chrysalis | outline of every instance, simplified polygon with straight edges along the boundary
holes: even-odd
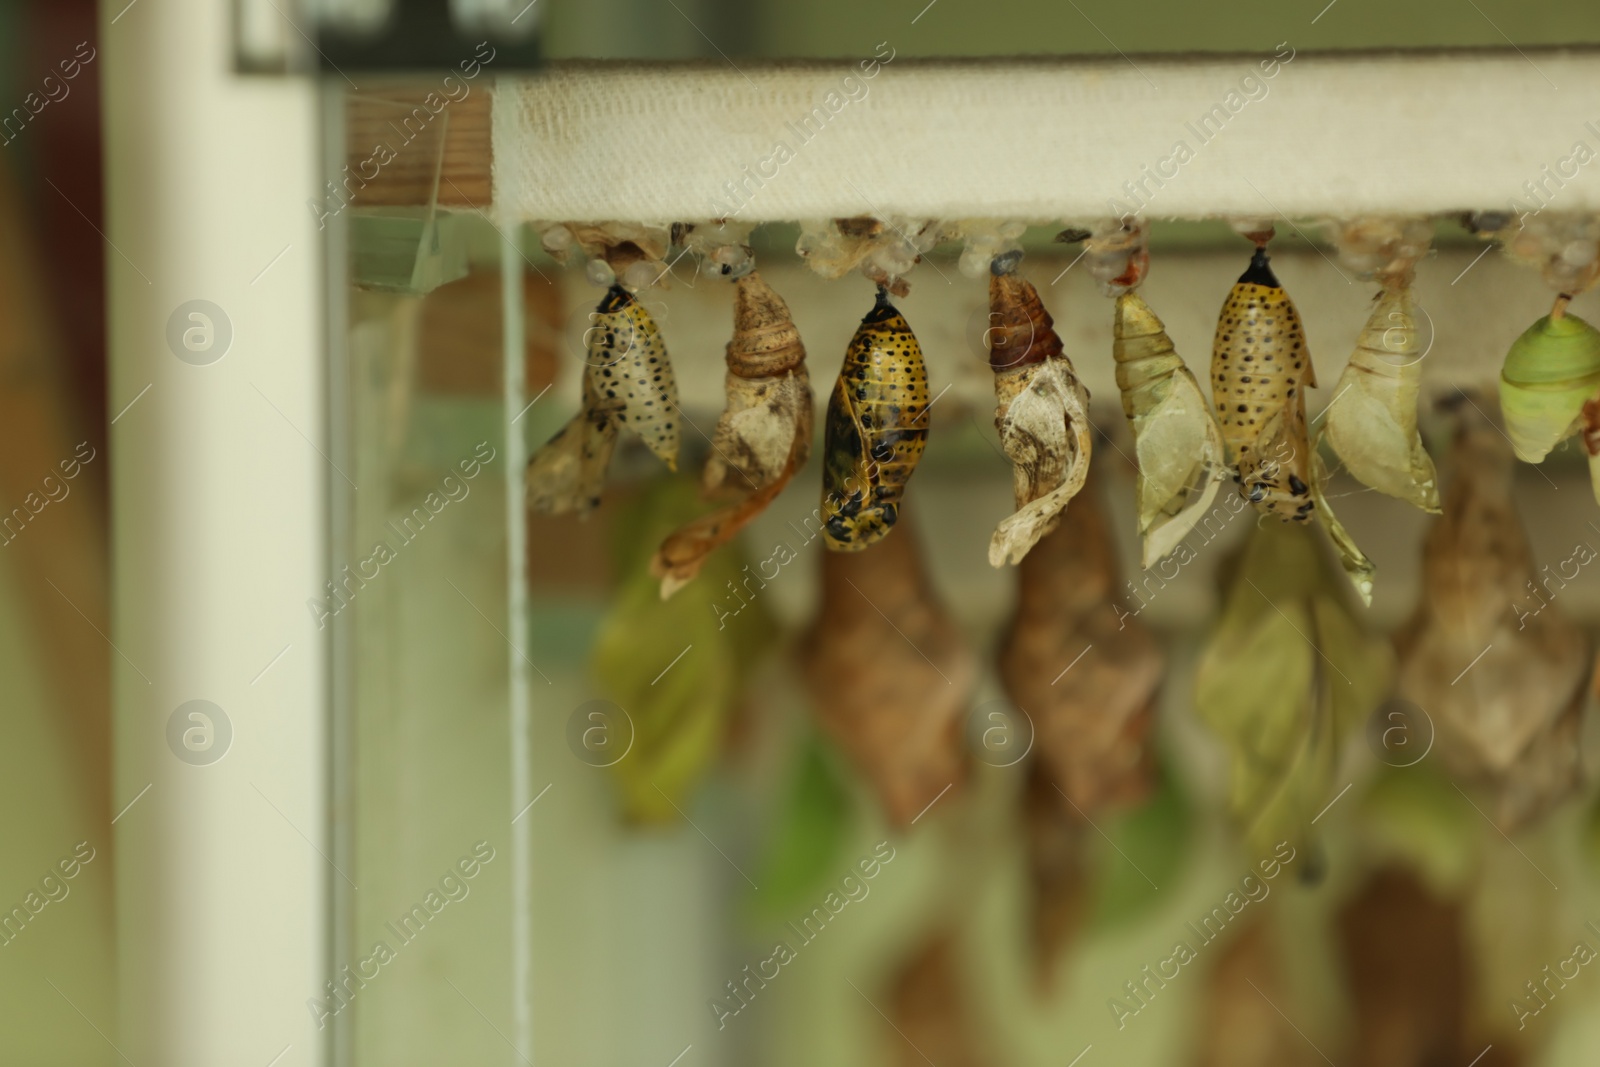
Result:
[[[1286,522],[1305,523],[1317,510],[1340,555],[1340,563],[1366,604],[1370,604],[1373,567],[1328,506],[1324,489],[1326,476],[1308,438],[1305,405],[1305,390],[1317,385],[1299,314],[1273,273],[1263,244],[1258,244],[1249,266],[1225,300],[1214,341],[1212,368],[1214,399],[1230,464],[1246,498],[1259,510]]]
[[[1091,457],[1092,432],[1087,413],[1089,395],[1078,379],[1033,285],[1012,273],[990,274],[990,328],[986,330],[997,401],[995,422],[1005,454],[1012,460],[1016,512],[1002,521],[991,538],[988,556],[992,567],[1018,563],[1040,539],[1054,529],[1069,501],[1083,488]]]
[[[545,513],[588,512],[597,506],[619,427],[630,427],[659,458],[675,471],[679,440],[677,390],[667,353],[656,324],[644,307],[621,286],[612,286],[590,317],[593,324],[585,333],[587,361],[583,386],[583,409],[530,459],[526,476],[530,505]]]
[[[833,551],[858,551],[885,537],[897,520],[901,498],[925,446],[928,429],[929,390],[921,350],[906,320],[889,301],[886,289],[879,288],[875,305],[863,319],[848,348],[826,413],[822,510],[825,544]]]
[[[734,336],[726,347],[726,407],[717,425],[702,481],[709,492],[725,486],[745,492],[739,499],[683,526],[663,541],[651,564],[652,573],[660,578],[663,599],[694,578],[707,556],[734,537],[780,493],[809,457],[813,423],[813,402],[803,345],[784,301],[754,272],[737,281]]]
[[[1577,738],[1589,669],[1590,643],[1584,631],[1551,602],[1597,553],[1580,542],[1567,559],[1536,572],[1527,537],[1513,507],[1513,466],[1498,428],[1474,407],[1466,406],[1453,456],[1453,476],[1444,497],[1444,511],[1428,532],[1422,563],[1423,588],[1416,612],[1395,641],[1401,658],[1398,693],[1425,710],[1437,735],[1436,753],[1453,776],[1491,786],[1497,798],[1491,814],[1507,832],[1579,789],[1582,775]]]
[[[781,761],[793,770],[784,770],[761,841],[755,877],[762,889],[751,901],[760,918],[780,920],[798,912],[802,914],[827,890],[837,868],[848,859],[847,852],[856,836],[856,800],[844,766],[836,753],[816,731],[810,731],[790,744]],[[742,724],[734,729],[743,741],[753,732],[741,729]],[[762,709],[771,706],[763,701],[751,701]],[[730,744],[737,759],[739,745]]]
[[[1139,530],[1143,540],[1142,565],[1147,568],[1175,550],[1210,507],[1228,468],[1221,434],[1195,378],[1179,356],[1162,323],[1136,291],[1126,291],[1116,299],[1113,352],[1123,409],[1134,431],[1138,471],[1137,481]]]
[[[1600,476],[1594,447],[1597,427],[1591,405],[1600,395],[1600,331],[1579,317],[1566,312],[1568,298],[1561,297],[1550,314],[1538,320],[1513,343],[1504,362],[1500,382],[1500,396],[1507,432],[1519,460],[1538,464],[1561,441],[1581,429],[1597,496],[1600,501]]]
[[[903,828],[954,785],[958,790],[966,775],[967,752],[960,728],[976,675],[975,658],[930,586],[913,528],[860,552],[824,552],[820,611],[800,643],[803,668],[820,725],[869,783],[895,826]]]
[[[1424,447],[1418,430],[1417,403],[1423,357],[1428,353],[1420,340],[1411,288],[1417,262],[1428,252],[1433,228],[1429,220],[1417,218],[1371,217],[1331,223],[1330,232],[1344,262],[1364,277],[1374,278],[1381,286],[1374,307],[1322,416],[1321,438],[1325,438],[1351,475],[1367,486],[1437,514],[1439,495],[1435,467]]]
[[[1017,610],[1001,643],[997,666],[1007,695],[1015,706],[1026,709],[1035,731],[1034,751],[1066,797],[1091,819],[1109,807],[1139,801],[1150,788],[1151,760],[1147,741],[1156,693],[1163,673],[1163,653],[1139,619],[1114,607],[1119,580],[1114,540],[1092,481],[1052,532],[1019,565]]]
[[[1370,638],[1346,602],[1344,584],[1327,563],[1321,545],[1304,526],[1268,523],[1257,526],[1246,546],[1221,617],[1202,652],[1194,689],[1197,715],[1223,740],[1230,752],[1230,808],[1243,829],[1251,855],[1269,855],[1278,841],[1302,849],[1313,835],[1312,822],[1335,795],[1335,771],[1346,736],[1370,715],[1389,685],[1393,662],[1387,642]]]
[[[613,526],[613,570],[625,577],[596,628],[588,668],[597,695],[616,703],[593,718],[594,728],[583,731],[581,760],[608,769],[619,791],[623,814],[633,823],[676,823],[691,806],[692,793],[721,756],[746,679],[778,633],[763,601],[755,601],[740,610],[736,625],[729,624],[720,603],[749,573],[736,548],[707,560],[702,580],[665,603],[643,564],[659,539],[699,507],[691,485],[686,479],[658,479],[629,501]]]
[[[549,441],[530,458],[525,476],[529,506],[535,511],[546,514],[574,512],[585,517],[599,505],[609,465],[617,443],[620,424],[617,406],[596,394],[591,377],[587,372],[583,381],[583,408]]]
[[[1288,522],[1307,522],[1316,506],[1311,497],[1312,464],[1305,415],[1305,389],[1317,385],[1298,313],[1271,270],[1265,246],[1258,246],[1246,271],[1231,290],[1223,306],[1214,341],[1212,371],[1214,397],[1228,460],[1246,498],[1260,510]]]
[[[651,451],[675,471],[679,444],[679,412],[677,388],[660,331],[646,309],[624,288],[613,285],[597,309],[595,326],[589,331],[590,377],[597,393],[620,405],[617,419],[639,436]]]
[[[809,453],[813,406],[803,344],[786,304],[758,273],[753,272],[737,280],[733,337],[725,348],[727,404],[713,435],[713,446],[703,473],[703,485],[708,492],[727,485],[739,490],[765,488],[804,464]]]
[[[1424,447],[1418,430],[1417,409],[1422,354],[1409,285],[1382,290],[1326,412],[1323,434],[1351,474],[1365,485],[1434,513],[1439,512],[1439,493],[1434,465]]]
[[[1116,610],[1114,598],[1119,584],[1114,542],[1092,476],[1054,531],[1043,537],[1017,567],[1017,609],[1002,640],[997,665],[1005,693],[1015,707],[1025,709],[1033,734],[1023,806],[1032,906],[1032,934],[1036,981],[1045,989],[1053,979],[1059,954],[1081,920],[1085,900],[1086,834],[1108,811],[1138,803],[1150,790],[1153,769],[1150,739],[1154,705],[1164,667],[1162,652],[1141,620]]]
[[[1515,231],[1504,216],[1498,236],[1507,255],[1515,261],[1538,268],[1544,281],[1559,293],[1551,312],[1517,339],[1507,356],[1501,378],[1501,401],[1506,427],[1519,459],[1536,464],[1560,441],[1577,432],[1588,456],[1592,489],[1600,503],[1600,332],[1566,310],[1572,299],[1600,282],[1600,220],[1588,214],[1536,214],[1517,217]]]

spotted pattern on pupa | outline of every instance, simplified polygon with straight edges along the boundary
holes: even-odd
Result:
[[[616,406],[616,418],[622,426],[633,431],[659,459],[676,471],[680,437],[678,393],[669,358],[658,327],[646,309],[619,284],[609,290],[591,317],[593,324],[586,333],[589,383],[600,400]]]
[[[901,496],[924,450],[928,431],[929,395],[925,365],[919,345],[907,322],[880,287],[874,308],[866,315],[850,343],[826,412],[822,512],[825,545],[834,551],[858,551],[883,538],[897,521]]]
[[[1317,385],[1301,321],[1295,308],[1271,270],[1265,248],[1257,248],[1249,266],[1228,295],[1221,312],[1214,341],[1212,364],[1213,398],[1228,459],[1243,494],[1259,510],[1288,522],[1307,522],[1316,506],[1312,498],[1313,457],[1308,443],[1304,391]]]

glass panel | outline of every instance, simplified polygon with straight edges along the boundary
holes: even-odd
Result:
[[[1516,844],[1444,774],[1440,756],[1416,770],[1404,746],[1439,724],[1391,700],[1392,634],[1441,597],[1423,561],[1431,517],[1337,476],[1328,496],[1381,575],[1370,612],[1359,608],[1329,549],[1262,522],[1229,484],[1166,563],[1140,568],[1133,441],[1111,356],[1114,308],[1052,228],[1022,233],[1023,261],[1089,394],[1095,477],[1021,568],[988,564],[994,526],[1014,509],[1012,464],[996,431],[989,282],[951,240],[929,250],[894,303],[920,340],[933,388],[927,449],[891,536],[857,554],[822,547],[823,406],[875,293],[858,274],[827,281],[797,255],[795,226],[763,226],[751,240],[758,265],[802,331],[815,399],[814,457],[742,532],[668,599],[651,562],[665,534],[713,506],[699,483],[708,463],[738,465],[712,438],[730,390],[725,361],[737,297],[715,260],[686,255],[653,280],[635,269],[668,254],[643,233],[614,267],[641,287],[625,334],[605,270],[578,257],[559,265],[532,232],[500,229],[436,177],[455,163],[397,170],[424,191],[353,197],[337,426],[349,458],[338,574],[327,612],[342,634],[338,813],[343,829],[337,964],[351,969],[321,1008],[340,1028],[344,1067],[474,1062],[592,1065],[1118,1064],[1372,1062],[1394,1026],[1454,1063],[1512,1043],[1504,1004],[1582,927],[1580,915],[1557,916],[1553,883],[1586,885],[1578,806],[1535,815]],[[541,449],[618,378],[584,375],[655,351],[656,330],[671,353],[677,395],[656,397],[680,416],[675,468],[625,429],[591,516],[528,514],[517,498],[523,454]],[[1446,378],[1492,380],[1506,343],[1505,307],[1549,308],[1540,278],[1457,233],[1418,268],[1417,293],[1451,352]],[[1194,373],[1206,378],[1219,309],[1251,251],[1226,224],[1157,224],[1147,295]],[[1372,293],[1343,276],[1339,249],[1283,235],[1271,263],[1302,308],[1323,383],[1311,412],[1326,411]],[[1576,448],[1503,488],[1531,522],[1531,558],[1572,560],[1591,515]],[[1560,728],[1541,755],[1560,765],[1505,792],[1534,807],[1573,787],[1588,637],[1566,634]],[[1447,484],[1497,468],[1450,444],[1464,424],[1505,457],[1499,433],[1428,381],[1421,421]],[[1443,656],[1422,674],[1439,694],[1479,661]],[[1586,1024],[1551,1018],[1548,1041],[1581,1046]],[[447,161],[447,125],[417,131]],[[1587,619],[1595,605],[1575,589],[1562,608]]]
[[[450,115],[418,115],[404,93],[390,99],[353,101],[393,149],[372,181],[355,180],[333,204],[345,217],[351,285],[341,305],[349,326],[335,368],[335,424],[349,479],[337,484],[343,519],[325,611],[338,633],[335,796],[341,846],[335,985],[308,1006],[336,1027],[342,1063],[385,1064],[498,1061],[507,1051],[496,1029],[510,1033],[506,978],[511,974],[508,720],[507,557],[499,235],[473,213],[440,211],[435,200]]]

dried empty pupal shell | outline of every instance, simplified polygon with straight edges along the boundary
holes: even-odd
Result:
[[[1533,323],[1512,345],[1503,364],[1500,380],[1500,396],[1507,432],[1519,460],[1538,464],[1561,441],[1577,431],[1584,405],[1600,393],[1600,332],[1580,317],[1565,313],[1565,301],[1558,302],[1557,310]]]
[[[1200,718],[1222,738],[1230,753],[1230,810],[1243,829],[1252,855],[1270,855],[1277,842],[1288,841],[1298,850],[1310,842],[1313,821],[1334,797],[1335,772],[1345,737],[1364,722],[1388,688],[1393,664],[1387,642],[1369,637],[1347,602],[1344,581],[1333,571],[1312,531],[1302,526],[1267,523],[1257,527],[1246,547],[1222,614],[1202,654],[1196,678],[1195,705]]]
[[[822,511],[825,543],[832,551],[856,552],[885,537],[897,520],[901,498],[923,452],[928,432],[929,394],[922,352],[908,324],[880,287],[874,308],[865,316],[850,343],[826,412]]]
[[[1552,602],[1597,552],[1580,543],[1567,559],[1538,573],[1512,498],[1513,466],[1497,427],[1475,408],[1465,407],[1452,458],[1452,478],[1443,496],[1444,511],[1428,531],[1422,562],[1423,591],[1415,614],[1395,640],[1400,657],[1399,694],[1426,711],[1435,731],[1437,753],[1454,776],[1488,786],[1495,794],[1494,820],[1508,832],[1581,788],[1582,773],[1577,734],[1589,671],[1590,645],[1587,635]]]
[[[997,399],[995,422],[1004,450],[1013,463],[1014,496],[1018,510],[1001,522],[990,541],[989,562],[996,567],[1021,560],[1039,539],[1051,531],[1072,498],[1083,486],[1091,459],[1092,432],[1087,413],[1089,394],[1079,381],[1033,285],[1012,273],[990,277],[990,327],[986,332]]]
[[[663,541],[652,562],[652,573],[661,578],[661,594],[664,599],[693,578],[708,555],[733,538],[778,495],[808,458],[813,427],[813,402],[803,344],[785,303],[755,272],[737,282],[734,335],[727,346],[726,407],[717,424],[702,481],[709,491],[727,485],[748,491],[737,500],[680,528]]]
[[[587,356],[583,388],[583,409],[530,459],[525,478],[531,507],[544,513],[589,512],[598,504],[619,428],[626,427],[634,431],[655,454],[675,470],[679,441],[677,389],[666,350],[653,318],[635,298],[619,286],[611,288],[590,317],[592,324],[585,334]]]
[[[597,397],[587,374],[583,386],[583,408],[548,442],[531,457],[525,473],[526,492],[530,509],[543,514],[561,514],[573,512],[585,517],[599,505],[608,469],[617,443],[620,424],[617,418],[617,406]]]
[[[966,780],[967,753],[960,725],[976,674],[976,659],[932,590],[913,528],[861,552],[823,553],[821,610],[801,641],[801,662],[820,725],[870,783],[894,825],[904,828],[944,792]]]
[[[1439,512],[1439,495],[1434,464],[1423,445],[1418,428],[1417,403],[1420,381],[1422,350],[1409,286],[1382,290],[1324,416],[1323,435],[1352,475],[1364,484],[1430,512]]]
[[[1137,483],[1139,531],[1143,541],[1142,565],[1147,568],[1176,549],[1211,506],[1219,487],[1229,474],[1220,431],[1194,376],[1178,355],[1159,318],[1136,292],[1128,291],[1116,298],[1113,352],[1122,405],[1134,433],[1138,472]]]
[[[766,487],[786,473],[795,445],[800,446],[799,464],[803,465],[810,446],[809,432],[800,433],[801,421],[808,432],[812,416],[812,400],[804,346],[785,302],[756,272],[737,281],[733,337],[725,348],[727,404],[713,435],[713,448],[704,470],[704,484],[708,491],[720,487],[728,477],[730,465],[752,489]]]

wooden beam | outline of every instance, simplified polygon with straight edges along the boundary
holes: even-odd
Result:
[[[466,88],[465,95],[452,101],[438,79],[375,80],[347,98],[346,186],[352,207],[427,206],[434,193],[436,173],[439,205],[462,208],[488,208],[492,203],[491,92],[488,87],[465,81],[452,82]]]

